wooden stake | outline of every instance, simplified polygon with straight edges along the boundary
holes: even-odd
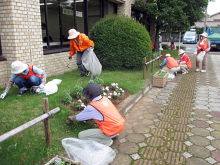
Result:
[[[158,60],[158,68],[160,68],[160,57]],[[161,51],[159,51],[159,57],[161,55]]]
[[[152,62],[152,70],[151,70],[153,73],[154,69],[154,62]],[[155,57],[155,54],[152,55],[152,61]]]
[[[44,121],[45,131],[45,135],[46,145],[47,149],[48,147],[51,148],[51,140],[50,125],[50,119],[48,118],[47,117]],[[43,98],[43,113],[47,113],[49,110],[48,98]]]
[[[144,57],[144,61],[143,74],[143,78],[145,81],[146,73],[146,64],[145,66],[146,61],[146,57]]]

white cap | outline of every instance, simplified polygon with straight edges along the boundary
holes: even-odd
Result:
[[[186,52],[182,49],[180,49],[178,55],[180,55]]]
[[[68,39],[73,39],[77,37],[80,33],[81,32],[79,32],[74,29],[70,29],[68,32],[69,34]]]
[[[166,57],[170,57],[172,56],[168,53],[164,56]]]
[[[205,32],[199,35],[202,36],[206,38],[208,37],[208,34]]]
[[[19,74],[23,72],[23,71],[27,69],[27,64],[23,63],[20,61],[14,61],[11,65],[11,70],[12,74]]]

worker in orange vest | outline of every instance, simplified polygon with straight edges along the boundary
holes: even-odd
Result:
[[[108,146],[111,146],[113,142],[112,138],[116,138],[121,131],[122,131],[124,127],[125,121],[111,101],[106,97],[105,96],[101,96],[102,90],[100,86],[98,84],[94,83],[90,83],[83,89],[82,93],[84,97],[88,99],[88,100],[92,102],[82,111],[78,114],[74,116],[70,116],[67,118],[71,121],[84,121],[93,119],[98,125],[99,128],[95,129],[91,129],[85,130],[81,132],[78,134],[78,138],[84,140],[92,140]]]
[[[175,50],[176,48],[176,46],[172,40],[170,47],[171,50]]]
[[[68,39],[70,39],[70,52],[69,59],[72,59],[72,56],[76,54],[76,50],[77,52],[77,58],[76,56],[77,65],[81,73],[80,77],[86,76],[90,76],[89,75],[90,72],[83,66],[82,61],[82,57],[84,53],[87,53],[91,50],[89,49],[94,49],[94,45],[93,41],[88,38],[89,37],[84,34],[79,32],[74,29],[70,29],[68,32],[69,34]]]
[[[184,50],[180,49],[178,54],[180,54],[178,55],[182,58],[178,61],[178,65],[179,64],[181,69],[180,69],[182,72],[182,74],[187,74],[189,70],[191,67],[191,63],[190,59],[187,54],[186,54]]]
[[[170,54],[164,54],[166,53],[162,54],[162,57],[164,57],[164,59],[162,63],[161,62],[160,67],[163,67],[162,71],[163,70],[175,75],[176,76],[178,71],[180,71],[180,67],[176,60],[172,57],[171,56]],[[165,66],[166,65],[168,66]]]
[[[27,92],[27,88],[29,88],[33,87],[34,94],[38,94],[40,91],[40,90],[44,88],[46,81],[46,73],[42,70],[30,64],[26,64],[21,62],[22,61],[14,61],[11,65],[11,73],[12,71],[11,77],[10,77],[6,86],[5,90],[0,96],[1,99],[4,99],[10,89],[14,83],[17,85],[20,91],[17,95],[20,96],[25,93]]]
[[[202,64],[202,68],[201,72],[206,72],[206,56],[208,52],[209,52],[211,48],[210,45],[210,41],[207,39],[208,35],[205,31],[204,33],[200,34],[201,38],[201,40],[200,40],[198,45],[197,46],[197,56],[201,51],[205,51],[205,56],[203,57]],[[199,69],[199,63],[196,58],[196,70],[198,73]]]

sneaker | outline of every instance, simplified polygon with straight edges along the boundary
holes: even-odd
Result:
[[[196,72],[200,71],[198,70],[200,69],[196,69]]]
[[[27,92],[27,90],[23,90],[25,91],[21,91],[16,95],[19,96],[20,96]]]
[[[201,70],[202,73],[203,71],[203,73],[207,71],[205,70]]]
[[[187,72],[183,72],[182,74],[187,74]]]
[[[78,77],[84,77],[84,74],[82,74]]]
[[[89,76],[90,72],[88,70],[85,74],[85,76]]]

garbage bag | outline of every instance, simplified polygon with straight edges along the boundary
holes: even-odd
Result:
[[[82,57],[82,62],[84,67],[91,72],[93,77],[97,77],[101,74],[102,68],[102,66],[93,50],[93,49],[88,50],[90,51],[85,51]]]
[[[53,80],[48,82],[43,89],[41,89],[39,93],[46,93],[46,95],[48,95],[56,93],[58,90],[58,86],[56,86],[60,84],[62,80],[58,79],[53,79]]]
[[[69,158],[77,161],[83,164],[84,165],[109,165],[114,159],[116,155],[115,151],[110,147],[91,140],[83,140],[76,138],[66,138],[62,140],[62,145],[64,148]]]
[[[205,51],[201,51],[197,56],[197,60],[200,64],[202,62],[204,57],[206,53]]]
[[[172,73],[169,73],[168,78],[169,79],[174,79],[175,77],[176,76]]]

